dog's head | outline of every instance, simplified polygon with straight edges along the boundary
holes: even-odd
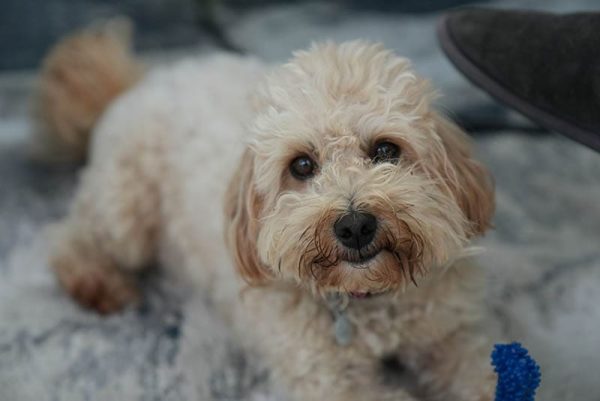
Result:
[[[494,207],[492,182],[486,170],[472,158],[466,135],[453,124],[430,108],[433,95],[428,82],[415,75],[407,61],[376,45],[360,42],[338,44],[326,43],[295,54],[293,59],[269,76],[257,95],[257,116],[253,126],[255,140],[248,148],[230,185],[226,202],[228,242],[241,275],[251,284],[277,279],[291,281],[319,293],[334,291],[357,296],[399,289],[460,256],[471,237],[481,234],[488,228]]]

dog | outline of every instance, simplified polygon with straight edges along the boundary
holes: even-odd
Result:
[[[42,68],[37,99],[39,138],[86,164],[68,216],[53,226],[51,264],[62,287],[80,304],[103,314],[115,312],[137,301],[140,294],[135,277],[153,262],[167,269],[183,269],[211,300],[243,344],[258,350],[291,399],[314,401],[492,400],[496,379],[487,359],[492,346],[482,330],[482,273],[469,259],[471,241],[488,230],[494,210],[494,187],[488,171],[473,158],[467,134],[431,106],[436,94],[429,83],[414,72],[409,62],[378,44],[361,41],[313,44],[308,50],[295,52],[289,62],[274,68],[250,57],[223,54],[185,60],[148,71],[129,52],[127,35],[116,35],[113,30],[94,29],[66,38],[51,51]],[[415,390],[383,381],[382,363],[391,361],[414,374]]]

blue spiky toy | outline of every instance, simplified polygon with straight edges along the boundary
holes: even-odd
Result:
[[[496,344],[491,356],[495,372],[499,375],[496,390],[495,401],[533,401],[534,399],[536,390],[540,383],[541,377],[540,369],[534,359],[529,355],[527,350],[520,344],[515,342],[510,344]]]

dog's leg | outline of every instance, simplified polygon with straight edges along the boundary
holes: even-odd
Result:
[[[386,384],[380,360],[357,342],[348,346],[340,346],[334,340],[331,313],[307,297],[299,300],[286,291],[279,292],[262,289],[251,289],[241,295],[243,305],[236,321],[238,333],[251,342],[249,346],[258,347],[271,369],[273,379],[295,401],[327,400],[332,401],[416,401],[414,397],[403,389]]]
[[[139,155],[144,152],[138,147],[133,149],[129,156],[122,151],[115,151],[113,155],[87,167],[68,217],[51,230],[51,238],[54,243],[50,261],[60,283],[80,304],[104,314],[116,311],[137,299],[138,293],[135,283],[134,273],[150,263],[155,255],[157,223],[159,217],[157,189],[147,171],[142,164],[145,160]]]
[[[434,400],[479,401],[491,401],[494,397],[494,391],[497,379],[490,362],[490,355],[492,348],[491,342],[469,329],[465,328],[457,331],[442,341],[419,351],[415,347],[409,359],[416,361],[414,368],[419,377],[421,385],[426,393],[430,394],[430,398]],[[418,356],[415,352],[420,352]]]
[[[74,227],[82,222],[65,222],[62,227],[57,227],[52,235],[60,235],[59,241],[52,251],[51,264],[62,287],[82,306],[95,310],[99,313],[104,314],[112,313],[137,300],[139,295],[132,275],[121,269],[109,255],[92,238],[93,234],[78,235],[80,230],[85,231],[85,227]]]

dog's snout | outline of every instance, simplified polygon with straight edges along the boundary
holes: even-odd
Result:
[[[374,238],[377,227],[377,219],[372,214],[353,211],[343,216],[334,223],[334,231],[337,238],[344,246],[354,249],[360,249],[371,243]]]

